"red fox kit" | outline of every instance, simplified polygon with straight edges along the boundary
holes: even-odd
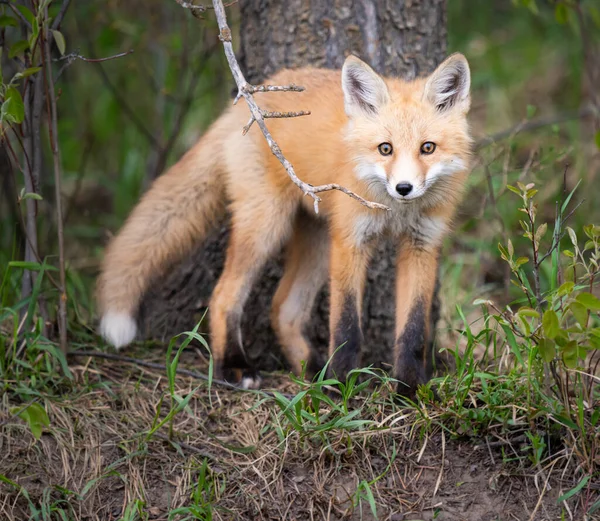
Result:
[[[396,338],[394,354],[394,374],[401,382],[399,391],[409,395],[431,376],[432,354],[426,347],[441,240],[449,229],[469,169],[471,141],[467,119],[470,102],[470,71],[465,57],[456,53],[445,60],[429,77],[408,82],[382,78],[356,56],[347,57],[341,72],[308,68],[281,71],[268,81],[273,84],[297,84],[307,87],[303,93],[256,93],[259,104],[268,111],[290,111],[299,106],[311,109],[311,117],[268,121],[272,134],[304,182],[316,185],[337,182],[367,199],[386,205],[390,210],[369,209],[339,191],[322,193],[319,216],[314,216],[312,199],[303,196],[272,153],[256,125],[243,137],[241,131],[250,116],[244,103],[230,107],[184,157],[154,182],[107,249],[98,283],[102,335],[117,348],[130,343],[137,334],[136,317],[140,300],[151,283],[206,236],[219,217],[230,210],[232,226],[224,270],[210,300],[210,342],[217,376],[222,378],[225,369],[244,367],[245,360],[240,328],[243,308],[252,286],[268,258],[286,245],[287,253],[284,275],[275,295],[272,310],[273,325],[292,370],[300,374],[303,362],[314,365],[314,354],[303,333],[317,293],[329,276],[331,301],[329,354],[335,353],[329,368],[340,379],[358,365],[361,339],[361,304],[368,261],[378,240],[385,237],[398,244],[396,291]]]

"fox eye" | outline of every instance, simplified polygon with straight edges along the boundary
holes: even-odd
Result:
[[[421,145],[421,146],[420,150],[421,154],[429,155],[433,153],[434,152],[436,148],[436,144],[432,142],[426,142]]]
[[[384,142],[378,146],[378,149],[381,155],[386,156],[391,154],[393,150],[393,148],[391,144],[387,142]]]

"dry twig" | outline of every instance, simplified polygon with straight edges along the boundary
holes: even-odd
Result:
[[[525,120],[512,127],[494,134],[483,137],[475,143],[475,149],[478,150],[502,140],[513,137],[520,133],[533,131],[545,127],[565,122],[597,115],[597,110],[592,106],[586,106],[579,110],[562,113],[553,116],[543,117],[537,119]]]
[[[86,62],[93,63],[98,63],[108,61],[122,57],[126,56],[134,52],[132,48],[131,50],[119,53],[111,56],[100,58],[88,58],[83,56],[76,51],[65,55],[61,57],[54,60],[55,61],[63,61],[67,60],[68,63],[78,59]]]

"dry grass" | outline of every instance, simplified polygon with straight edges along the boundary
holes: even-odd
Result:
[[[13,521],[31,518],[31,504],[48,511],[46,519],[93,520],[130,519],[184,519],[189,510],[178,517],[172,513],[180,507],[196,508],[194,519],[346,519],[547,520],[560,518],[556,500],[560,490],[572,487],[568,474],[561,479],[556,458],[536,470],[527,469],[515,463],[502,463],[521,451],[519,444],[497,440],[488,444],[456,439],[436,426],[436,409],[399,408],[390,402],[384,391],[356,401],[356,407],[368,405],[361,417],[372,421],[368,428],[352,430],[332,429],[323,437],[304,436],[292,429],[272,399],[256,394],[223,390],[189,378],[177,378],[176,393],[182,397],[194,392],[188,407],[174,416],[172,441],[167,424],[149,438],[147,434],[158,417],[164,418],[169,410],[170,397],[165,376],[154,371],[92,359],[72,367],[76,380],[74,388],[52,400],[44,400],[52,425],[36,442],[25,423],[13,418],[0,430],[0,473],[26,489],[30,500],[8,483],[0,484],[0,518]],[[285,393],[299,390],[286,378],[277,375],[267,383]],[[0,410],[0,420],[9,417],[12,404],[5,394]],[[205,458],[209,467],[202,478],[202,468]],[[194,355],[186,354],[186,363],[193,363]],[[369,503],[376,504],[376,519]],[[139,516],[134,508],[139,499]]]

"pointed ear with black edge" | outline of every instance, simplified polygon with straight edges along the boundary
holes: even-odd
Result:
[[[386,104],[389,100],[389,93],[386,85],[383,79],[369,66],[364,62],[355,56],[349,55],[345,61],[342,70],[342,87],[344,95],[344,102],[346,114],[350,117],[362,115],[371,116],[376,115],[382,106]]]
[[[470,105],[470,71],[468,62],[462,54],[457,53],[450,56],[440,64],[427,80],[424,91],[424,98],[434,105],[438,111],[443,112],[451,110],[459,110],[464,113],[468,112]]]

